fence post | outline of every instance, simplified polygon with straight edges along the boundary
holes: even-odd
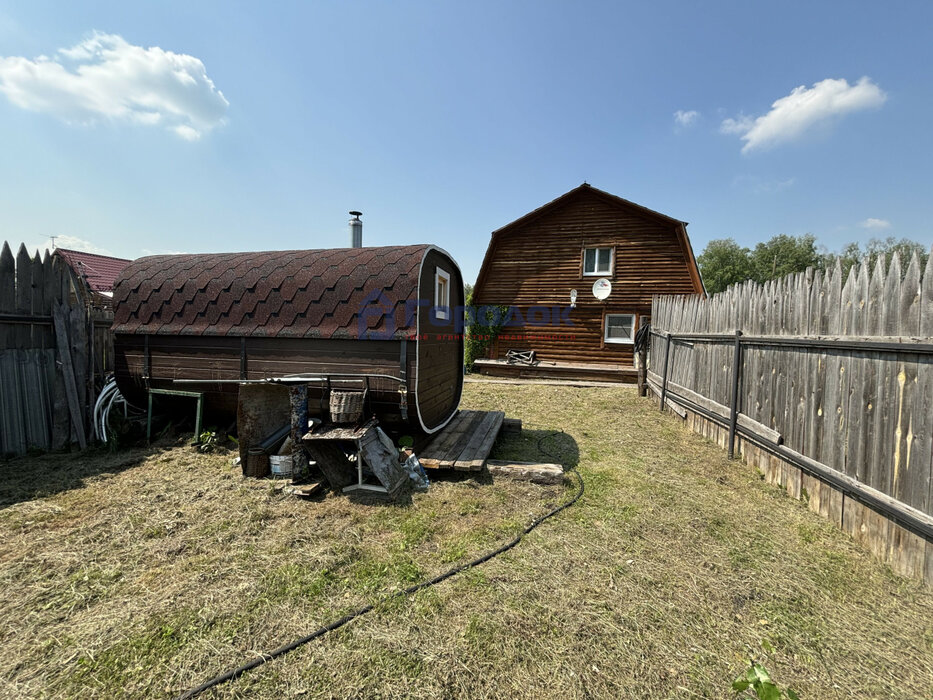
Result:
[[[648,389],[647,380],[647,359],[648,355],[647,342],[639,349],[637,356],[639,361],[639,366],[637,370],[637,387],[639,396],[643,397],[647,396]]]
[[[662,384],[659,409],[662,413],[665,405],[668,380],[668,370],[669,366],[671,342],[672,334],[667,331],[666,336],[665,352],[664,357],[665,357],[664,368],[662,378]]]
[[[742,330],[736,329],[735,333],[734,356],[732,375],[732,386],[731,407],[728,444],[728,459],[734,459],[735,438],[738,412],[739,387],[741,370],[741,364],[742,348],[741,344]]]

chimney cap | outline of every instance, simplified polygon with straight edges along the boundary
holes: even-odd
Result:
[[[352,210],[348,212],[351,216],[358,217],[362,215],[362,212],[353,210]]]

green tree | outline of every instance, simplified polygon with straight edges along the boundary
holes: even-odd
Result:
[[[839,260],[844,274],[848,274],[851,267],[865,259],[873,266],[880,256],[887,270],[895,252],[900,256],[903,273],[912,255],[917,253],[923,271],[930,256],[930,250],[923,244],[904,238],[871,239],[867,244],[849,243],[836,253],[821,251],[813,234],[799,236],[777,235],[765,242],[758,243],[753,250],[740,246],[732,238],[712,240],[697,259],[707,291],[712,294],[722,291],[734,284],[750,279],[760,283],[805,271],[809,267],[819,270],[830,268]]]
[[[922,272],[924,270],[930,255],[930,250],[921,243],[904,238],[898,239],[890,237],[884,239],[873,238],[863,247],[857,242],[849,243],[837,254],[826,254],[826,266],[834,265],[837,257],[840,261],[843,272],[846,276],[853,265],[867,259],[872,268],[879,256],[883,256],[883,264],[887,271],[895,253],[899,254],[902,265],[902,272],[906,272],[906,266],[913,254],[917,252]]]
[[[751,277],[751,268],[749,258],[749,249],[738,245],[733,238],[711,240],[697,259],[701,274],[708,293],[713,294],[724,290],[731,285],[745,281]]]
[[[805,271],[809,267],[821,270],[826,258],[818,250],[815,237],[810,234],[795,237],[781,234],[773,237],[765,242],[758,243],[749,256],[751,271],[751,278],[760,283]]]

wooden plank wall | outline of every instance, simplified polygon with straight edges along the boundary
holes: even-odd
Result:
[[[539,359],[558,362],[623,364],[629,366],[634,362],[631,344],[604,343],[604,313],[635,314],[640,318],[647,317],[654,295],[699,292],[692,281],[688,258],[678,236],[680,224],[645,214],[640,208],[614,203],[599,193],[583,189],[557,207],[518,226],[495,233],[473,296],[474,305],[515,306],[522,317],[514,316],[510,325],[503,329],[499,341],[491,349],[492,359],[503,359],[508,350],[535,350]],[[583,276],[583,250],[588,247],[612,247],[615,253],[612,272],[597,276]],[[613,286],[609,299],[597,301],[590,290],[598,277],[610,278]],[[566,315],[572,289],[577,289],[577,306]]]
[[[456,318],[457,325],[451,322],[434,324],[430,306],[421,306],[418,310],[418,330],[421,337],[415,342],[409,342],[407,352],[418,354],[418,370],[417,385],[417,399],[423,421],[430,430],[440,425],[454,413],[459,405],[463,387],[463,357],[462,318]],[[454,261],[438,250],[431,250],[422,262],[419,284],[423,297],[427,295],[424,290],[432,290],[427,294],[433,294],[436,272],[439,267],[450,275],[449,299],[451,321],[464,304],[462,276]]]
[[[400,367],[400,344],[398,340],[372,340],[301,338],[285,338],[153,335],[149,337],[149,378],[145,380],[146,370],[146,337],[141,335],[115,334],[115,375],[124,397],[132,404],[144,407],[148,388],[178,389],[174,379],[211,379],[238,380],[244,368],[243,378],[254,380],[290,374],[356,373],[398,375]],[[235,415],[238,409],[237,395],[240,388],[235,384],[199,384],[189,389],[205,392],[205,412]],[[391,380],[371,379],[369,407],[385,419],[399,411],[399,384]],[[407,361],[410,416],[415,421],[415,389],[417,378],[416,343],[410,340]],[[320,390],[309,387],[310,411],[315,412],[320,403]]]
[[[735,334],[807,339],[845,338],[897,342],[900,347],[883,351],[854,348],[743,346],[740,369],[739,412],[781,434],[785,446],[927,515],[933,515],[933,355],[911,352],[911,344],[933,344],[933,256],[923,271],[916,254],[904,265],[895,255],[887,269],[881,260],[854,266],[845,276],[839,266],[824,272],[810,270],[762,285],[748,282],[707,298],[695,296],[658,296],[653,300],[653,329],[662,334]],[[933,543],[897,525],[882,514],[752,444],[738,440],[736,449],[748,462],[757,465],[769,482],[779,485],[842,528],[901,573],[933,582]],[[669,381],[726,406],[731,406],[733,344],[675,340],[670,349]],[[687,425],[726,448],[728,430],[688,410]],[[655,376],[663,374],[665,340],[654,336],[648,363]]]
[[[0,256],[0,457],[24,454],[31,449],[61,449],[87,436],[97,388],[104,372],[112,367],[112,349],[107,356],[109,343],[106,312],[88,310],[75,292],[67,266],[59,256],[31,254],[21,244],[15,257],[10,246],[4,242]],[[62,340],[71,361],[63,363],[53,319],[56,314],[61,317],[65,336]],[[65,364],[70,364],[73,383],[66,382]],[[69,407],[69,391],[74,391],[74,408]],[[99,321],[96,332],[98,340],[95,344],[90,339],[95,336],[95,320]]]

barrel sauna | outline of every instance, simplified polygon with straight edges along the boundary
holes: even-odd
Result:
[[[116,382],[127,401],[145,407],[148,389],[181,389],[204,392],[205,412],[216,417],[236,416],[239,381],[253,381],[297,375],[336,376],[332,388],[352,387],[356,377],[384,374],[396,379],[369,377],[368,407],[384,423],[431,433],[442,429],[458,410],[463,384],[463,280],[458,266],[449,254],[434,245],[396,246],[238,253],[148,256],[132,262],[120,274],[114,289],[114,341]],[[309,383],[309,411],[323,405],[324,382]],[[175,380],[200,380],[195,384]]]

